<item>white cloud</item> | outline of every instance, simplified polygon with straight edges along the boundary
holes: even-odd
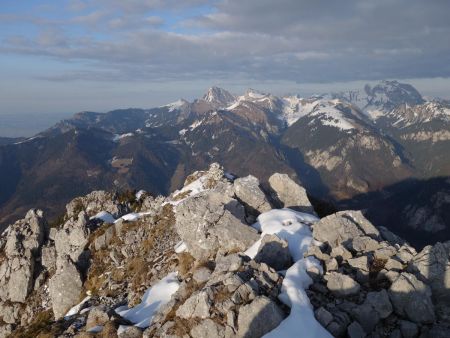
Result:
[[[209,2],[210,11],[204,9],[206,1],[200,0],[177,1],[171,0],[94,0],[89,1],[73,0],[68,5],[74,13],[69,20],[49,19],[42,15],[32,18],[39,32],[34,36],[11,34],[0,43],[0,53],[48,56],[64,62],[82,61],[86,69],[42,76],[49,79],[66,80],[131,80],[158,81],[193,78],[207,80],[238,77],[250,80],[282,80],[298,82],[329,82],[368,79],[450,76],[448,57],[450,53],[450,22],[447,17],[450,7],[449,1],[389,0],[308,1],[304,0],[226,0]],[[2,15],[0,22],[21,21],[20,17]],[[75,27],[83,32],[81,36],[73,33]],[[195,11],[202,4],[203,11]]]

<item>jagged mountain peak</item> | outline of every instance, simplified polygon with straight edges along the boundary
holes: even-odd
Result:
[[[332,93],[330,97],[342,99],[353,104],[362,110],[366,115],[368,117],[374,121],[395,109],[401,105],[405,105],[413,106],[425,103],[425,101],[419,92],[412,85],[394,80],[383,80],[374,85],[366,84],[362,90],[353,90],[337,93]]]
[[[419,92],[412,85],[395,81],[384,80],[372,87],[368,84],[363,88],[368,96],[368,105],[373,105],[381,108],[385,111],[391,110],[400,104],[405,104],[414,105],[423,103],[424,100]]]
[[[213,86],[208,89],[208,90],[203,97],[203,100],[212,104],[219,107],[225,107],[233,103],[236,99],[230,92],[222,88],[216,87],[217,86]]]
[[[443,123],[450,123],[450,105],[435,101],[430,101],[419,105],[414,105],[412,106],[405,104],[399,106],[387,114],[386,117],[391,119],[392,126],[399,128],[407,127],[413,125],[421,125],[421,124],[437,120],[441,121]]]

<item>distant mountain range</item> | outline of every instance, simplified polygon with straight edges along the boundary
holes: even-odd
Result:
[[[211,87],[202,98],[189,102],[183,99],[164,106],[148,109],[115,110],[107,113],[81,112],[30,138],[23,140],[0,139],[0,221],[3,227],[32,207],[41,207],[56,217],[71,198],[98,189],[113,189],[142,188],[154,194],[165,194],[181,186],[186,176],[194,170],[203,169],[213,162],[218,162],[237,175],[252,173],[264,182],[272,172],[285,172],[303,184],[316,202],[339,208],[346,207],[366,209],[368,215],[377,222],[404,233],[409,240],[420,245],[439,238],[450,238],[450,130],[450,103],[442,100],[425,100],[413,86],[395,81],[383,81],[372,87],[367,85],[359,91],[332,93],[304,98],[295,95],[280,97],[250,89],[242,96],[235,96],[222,88]]]

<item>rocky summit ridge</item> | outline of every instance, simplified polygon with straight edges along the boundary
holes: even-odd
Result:
[[[49,225],[42,211],[33,209],[5,230],[0,237],[0,337],[209,337],[295,337],[301,332],[301,337],[447,337],[450,329],[450,242],[431,244],[418,252],[400,237],[383,227],[376,227],[359,211],[345,210],[319,219],[304,189],[286,174],[274,173],[263,187],[255,176],[236,177],[214,162],[207,171],[197,171],[187,177],[184,186],[167,197],[150,195],[144,191],[120,193],[94,191],[67,204],[64,216]]]

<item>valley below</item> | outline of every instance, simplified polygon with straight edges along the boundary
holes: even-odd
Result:
[[[450,175],[450,105],[444,100],[426,100],[412,86],[394,81],[383,81],[372,88],[367,86],[359,91],[326,94],[303,98],[297,95],[279,97],[250,89],[242,96],[235,96],[221,88],[211,87],[202,98],[189,102],[183,99],[164,106],[147,109],[121,109],[106,113],[80,112],[29,138],[4,138],[0,140],[0,224],[3,229],[31,208],[42,208],[51,220],[56,220],[63,212],[65,204],[73,198],[95,190],[122,191],[144,189],[154,196],[168,194],[181,187],[185,179],[191,172],[204,169],[214,162],[220,163],[228,171],[238,176],[254,175],[265,185],[272,172],[285,173],[304,186],[320,214],[324,216],[336,210],[350,209],[363,210],[372,222],[400,232],[419,248],[438,239],[449,239]]]

